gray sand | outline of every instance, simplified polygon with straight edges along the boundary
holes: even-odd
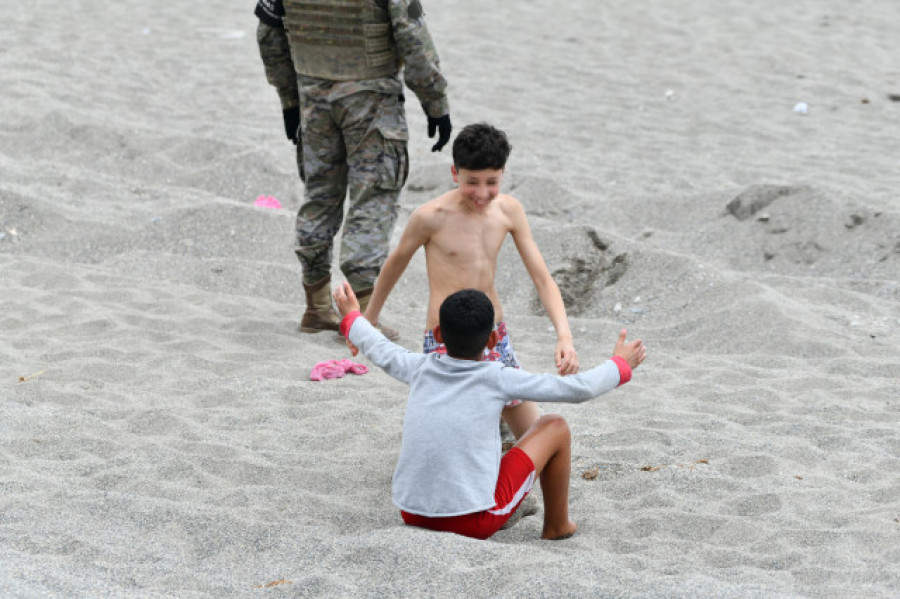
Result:
[[[539,540],[540,516],[529,517],[485,542],[404,527],[390,499],[390,479],[399,446],[406,387],[377,371],[328,382],[308,381],[316,361],[350,357],[331,335],[301,336],[296,330],[303,307],[298,264],[291,250],[294,215],[302,194],[274,91],[266,82],[255,44],[254,3],[34,2],[0,2],[0,371],[0,597],[445,596],[487,597],[630,596],[894,597],[900,594],[900,107],[889,95],[900,93],[896,2],[661,2],[426,2],[428,19],[450,81],[454,124],[486,120],[506,130],[514,147],[503,188],[524,202],[539,244],[566,297],[582,365],[606,360],[620,328],[645,340],[651,354],[630,384],[587,405],[558,407],[574,429],[571,513],[581,527],[576,537],[556,544]],[[513,341],[524,368],[552,371],[554,335],[511,243],[498,278]],[[412,208],[450,187],[450,153],[431,154],[423,113],[409,97],[411,171],[395,241]],[[404,346],[418,351],[425,310],[425,260],[418,254],[381,315],[401,331]],[[259,194],[278,197],[282,211],[252,206]]]

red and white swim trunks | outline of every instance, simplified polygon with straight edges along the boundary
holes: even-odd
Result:
[[[487,510],[463,515],[446,517],[430,517],[411,514],[401,510],[401,516],[406,524],[443,532],[451,532],[465,536],[481,539],[487,539],[499,530],[512,515],[532,489],[535,478],[535,467],[530,457],[518,447],[513,447],[502,457],[495,494],[495,506]]]

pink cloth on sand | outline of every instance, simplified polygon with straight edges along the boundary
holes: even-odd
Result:
[[[272,196],[268,196],[260,195],[253,204],[256,206],[267,208],[278,209],[282,207],[280,203],[276,198]]]
[[[350,373],[361,375],[368,372],[368,367],[362,364],[355,363],[348,359],[341,360],[330,360],[318,363],[313,368],[310,374],[310,380],[319,381],[326,379],[342,378],[345,374]]]

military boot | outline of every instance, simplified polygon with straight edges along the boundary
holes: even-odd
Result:
[[[312,285],[303,284],[306,297],[306,310],[302,318],[299,329],[305,333],[315,333],[325,330],[339,331],[340,316],[333,310],[329,276]]]
[[[360,305],[360,311],[364,314],[375,288],[371,287],[355,292]],[[375,327],[387,338],[392,341],[399,339],[399,331],[392,327],[378,323],[375,323]]]

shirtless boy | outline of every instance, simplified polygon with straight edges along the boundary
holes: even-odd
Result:
[[[433,331],[439,320],[439,310],[443,301],[454,292],[468,288],[480,290],[488,296],[493,304],[499,341],[495,349],[486,353],[486,359],[502,361],[509,366],[519,367],[506,332],[501,303],[495,285],[498,254],[507,235],[511,236],[557,334],[555,361],[560,376],[578,372],[579,364],[560,291],[553,279],[532,236],[524,208],[513,196],[499,193],[505,166],[511,147],[504,133],[488,124],[474,124],[464,128],[454,140],[452,178],[458,187],[422,205],[412,213],[397,247],[390,253],[377,279],[365,315],[369,322],[376,323],[385,301],[417,250],[424,246],[429,284],[429,302],[426,320],[425,351],[443,351],[443,346],[434,340]],[[539,416],[536,403],[511,401],[503,412],[503,417],[517,440]]]

